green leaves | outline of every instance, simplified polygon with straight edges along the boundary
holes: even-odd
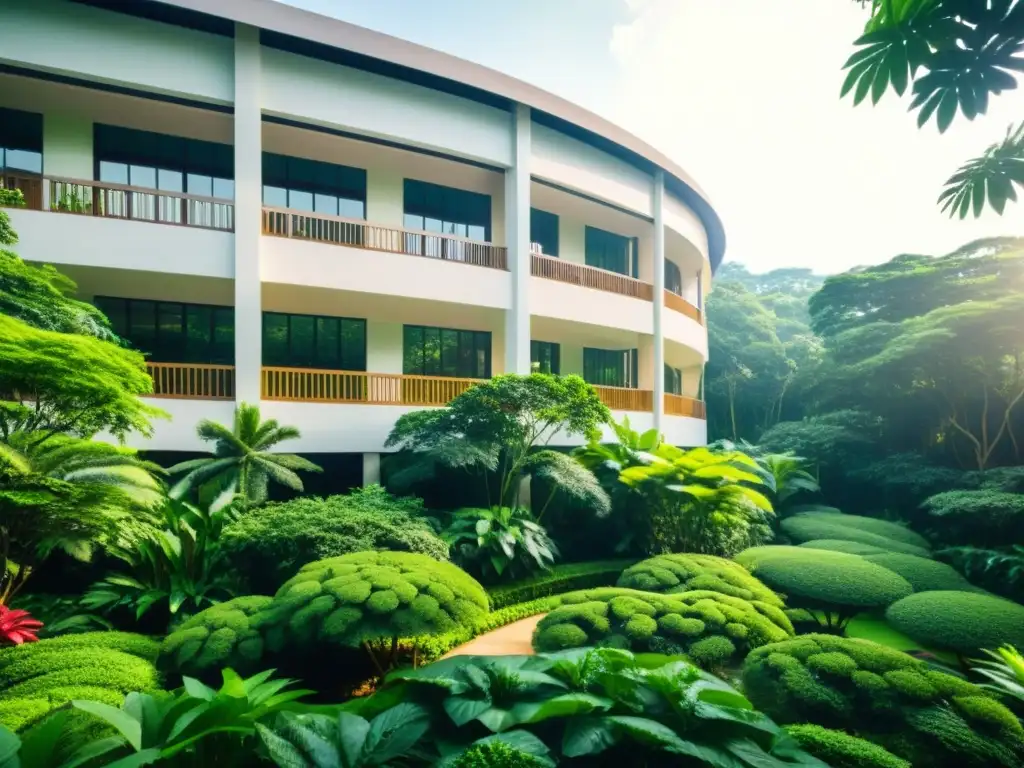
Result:
[[[975,218],[980,216],[987,202],[998,214],[1002,214],[1008,201],[1017,201],[1016,186],[1024,187],[1024,121],[1016,127],[1010,126],[1003,141],[990,146],[983,155],[967,162],[946,182],[945,187],[938,200],[942,210],[952,217],[958,215],[962,220],[972,211]]]
[[[526,574],[545,569],[554,563],[558,555],[557,547],[544,528],[531,519],[530,512],[523,508],[496,507],[487,509],[466,508],[456,511],[442,537],[450,546],[453,559],[463,567],[484,579],[500,577],[508,572]]]

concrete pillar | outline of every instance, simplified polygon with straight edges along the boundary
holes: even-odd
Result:
[[[94,174],[93,123],[87,119],[58,112],[53,113],[47,112],[43,119],[43,173],[48,176],[54,176],[85,180],[93,180]]]
[[[367,321],[367,371],[375,373],[396,374],[403,374],[403,324],[396,322],[388,322],[371,319]]]
[[[504,369],[506,373],[528,374],[530,370],[530,308],[529,304],[530,264],[530,180],[531,120],[529,107],[518,103],[513,110],[511,124],[513,143],[513,166],[505,171],[505,237],[508,250],[508,262],[512,285],[511,308],[506,312]]]
[[[656,383],[657,379],[655,365],[655,345],[653,336],[641,336],[638,344],[637,363],[637,372],[638,376],[637,387],[642,390],[652,391],[656,389]]]
[[[381,478],[381,453],[363,453],[362,487],[364,487],[376,484],[380,484]]]
[[[653,347],[653,385],[654,397],[653,418],[654,428],[660,431],[664,431],[664,367],[665,363],[663,326],[665,279],[664,189],[664,172],[659,169],[654,176],[653,202],[654,234],[653,263]]]
[[[234,127],[235,217],[234,253],[236,402],[259,403],[261,391],[262,342],[262,319],[260,266],[262,179],[261,71],[259,30],[237,23],[235,28]]]
[[[404,177],[400,171],[388,168],[368,168],[367,173],[366,204],[366,218],[368,222],[385,226],[401,228],[404,224]]]

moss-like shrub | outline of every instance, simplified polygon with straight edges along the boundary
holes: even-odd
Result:
[[[254,671],[264,652],[263,638],[259,630],[260,616],[272,603],[272,597],[257,595],[236,598],[206,609],[187,620],[166,637],[161,647],[161,667],[189,676],[202,676],[211,671],[229,667],[243,675]]]
[[[443,561],[448,560],[448,548],[425,519],[426,512],[420,499],[393,496],[379,486],[369,486],[343,496],[338,495],[325,498],[303,497],[280,503],[273,503],[248,511],[223,531],[220,543],[229,560],[246,581],[251,591],[263,594],[272,594],[304,565],[320,560],[352,553],[378,550],[416,552]]]
[[[766,546],[748,549],[736,556],[736,560],[769,586],[784,595],[788,606],[824,612],[827,625],[840,630],[854,614],[866,610],[883,608],[910,594],[913,588],[907,581],[892,571],[858,556],[839,552],[788,546]]]
[[[504,585],[488,588],[488,593],[492,609],[496,610],[504,607],[577,590],[613,586],[624,570],[636,561],[631,559],[627,559],[555,565],[539,575]]]
[[[917,556],[899,553],[886,553],[877,555],[865,555],[864,559],[882,566],[900,575],[910,583],[915,592],[934,591],[954,591],[977,592],[981,591],[974,587],[957,571],[948,564]]]
[[[921,556],[929,556],[929,545],[925,539],[904,526],[873,518],[825,512],[804,512],[792,516],[780,522],[780,529],[790,540],[799,543],[816,540],[843,540],[872,545],[887,551],[901,552]]]
[[[994,649],[1006,644],[1024,649],[1024,606],[991,595],[959,591],[933,591],[914,594],[891,605],[886,612],[886,620],[896,629],[928,647],[950,650],[962,655],[975,655],[982,649]]]
[[[832,768],[912,768],[911,764],[872,742],[852,736],[842,731],[834,730],[815,725],[806,724],[789,726],[784,729],[798,742],[803,749]]]
[[[744,655],[749,649],[792,636],[792,627],[780,607],[758,601],[749,601],[709,591],[697,591],[668,595],[664,595],[622,588],[605,588],[575,592],[560,597],[561,604],[540,621],[533,636],[534,650],[545,652],[585,646],[608,646],[640,651],[687,654],[696,664],[713,669]]]
[[[159,644],[145,637],[115,632],[98,632],[57,637],[0,651],[0,725],[18,732],[36,722],[53,710],[75,699],[93,699],[119,706],[128,692],[154,690],[160,683],[153,661]]]
[[[542,763],[532,756],[513,747],[502,741],[494,740],[473,746],[459,757],[453,764],[451,768],[537,768],[548,763]]]
[[[617,586],[645,591],[671,594],[697,590],[711,591],[746,600],[755,600],[780,607],[784,606],[782,599],[736,562],[715,556],[690,554],[668,554],[649,558],[625,570],[619,579]]]
[[[860,542],[837,539],[816,539],[800,543],[799,547],[823,550],[843,552],[849,554],[862,555],[887,554],[891,551],[875,545]]]
[[[955,676],[939,672],[918,659],[866,640],[841,638],[829,635],[807,635],[752,650],[743,667],[744,692],[755,706],[781,724],[813,724],[849,731],[880,745],[914,765],[944,768],[999,766],[1005,768],[1019,766],[1024,758],[1024,730],[1011,712],[982,689]]]

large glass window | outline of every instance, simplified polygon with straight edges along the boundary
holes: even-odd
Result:
[[[366,171],[362,169],[306,159],[268,153],[264,153],[262,162],[263,184],[263,201],[265,205],[308,212],[361,220],[366,218]]]
[[[540,341],[531,341],[531,367],[533,372],[560,375],[560,345],[556,343]]]
[[[349,371],[366,371],[366,320],[360,319],[267,312],[263,313],[263,365]]]
[[[490,242],[491,236],[491,196],[411,179],[404,179],[404,224],[405,228],[468,238],[474,240]]]
[[[219,364],[228,365],[234,364],[234,309],[230,307],[97,296],[94,303],[108,318],[114,331],[156,362]]]
[[[182,192],[233,201],[235,195],[235,152],[229,144],[219,144],[112,125],[97,124],[93,132],[97,179],[112,184],[124,184],[169,192]]]
[[[559,255],[559,221],[558,216],[532,207],[530,212],[531,242],[539,244],[544,255],[556,257]]]
[[[678,395],[682,395],[682,370],[673,368],[666,364],[664,372],[664,380],[665,392],[669,394]]]
[[[671,261],[667,259],[665,261],[665,288],[670,292],[681,296],[683,291],[681,273],[679,267]]]
[[[593,227],[587,226],[585,230],[585,264],[633,277],[638,276],[638,239],[620,235]]]
[[[12,174],[25,173],[42,174],[42,115],[18,110],[0,108],[0,174],[6,172]]]
[[[638,380],[638,349],[616,350],[608,350],[592,348],[584,348],[584,379],[589,383],[600,386],[631,388],[636,388]]]
[[[422,375],[485,379],[491,377],[491,333],[487,332],[405,325],[403,343],[403,373],[410,375]]]

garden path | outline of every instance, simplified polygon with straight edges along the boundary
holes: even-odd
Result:
[[[463,655],[534,655],[531,640],[534,629],[542,618],[544,614],[539,614],[513,623],[479,636],[449,652],[444,658]]]

